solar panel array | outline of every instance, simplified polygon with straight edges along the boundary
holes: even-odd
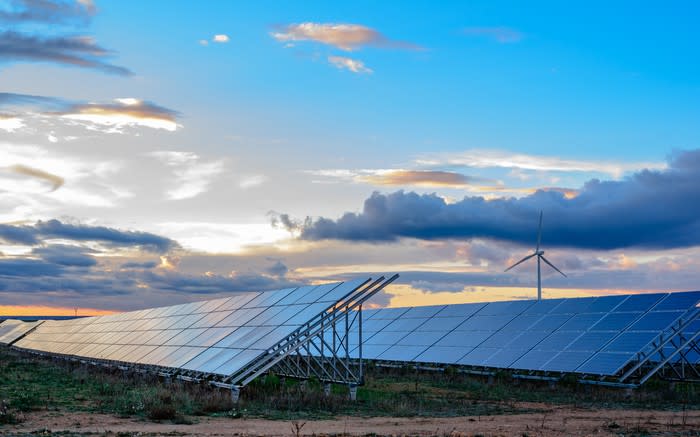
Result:
[[[356,280],[345,282],[261,292],[236,293],[233,297],[103,316],[60,321],[46,321],[30,334],[14,345],[29,350],[121,363],[163,367],[224,376],[232,374],[268,352],[269,348],[283,340],[303,325],[324,314],[341,300],[351,295],[369,280]]]
[[[35,327],[43,322],[25,322],[18,320],[8,319],[0,323],[0,344],[9,345],[16,341]]]
[[[694,308],[700,300],[700,292],[684,292],[609,296],[599,297],[499,302],[368,310],[363,311],[363,358],[390,361],[444,364],[532,371],[568,372],[601,375],[615,375],[665,330]],[[353,345],[353,357],[359,357],[360,347]],[[700,321],[695,321],[689,329],[700,329]],[[350,331],[357,331],[358,326],[354,325]]]

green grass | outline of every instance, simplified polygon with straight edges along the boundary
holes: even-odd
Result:
[[[522,402],[540,402],[546,404],[563,404],[595,408],[700,409],[700,394],[697,386],[677,384],[673,387],[662,381],[655,381],[630,395],[623,390],[598,387],[584,387],[569,381],[559,384],[553,389],[541,382],[521,382],[516,385],[507,374],[499,374],[493,384],[452,371],[440,372],[417,372],[408,368],[389,370],[368,366],[366,384],[358,389],[356,402],[347,401],[347,387],[334,386],[331,396],[325,396],[320,381],[309,380],[304,388],[296,381],[289,379],[284,380],[272,375],[257,380],[242,390],[240,403],[234,406],[229,391],[208,386],[175,381],[169,384],[154,376],[130,373],[25,355],[2,347],[0,355],[0,423],[13,423],[35,410],[97,412],[147,420],[189,423],[204,415],[236,418],[259,417],[283,420],[302,420],[334,417],[340,415],[367,416],[478,416],[545,411],[541,408],[523,407]]]

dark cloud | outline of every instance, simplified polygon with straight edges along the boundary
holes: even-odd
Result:
[[[482,197],[466,197],[458,202],[449,204],[442,198],[434,194],[421,195],[413,192],[400,191],[390,194],[373,193],[365,202],[361,213],[347,213],[337,220],[322,218],[300,224],[285,216],[279,216],[272,221],[294,230],[301,230],[301,238],[310,240],[331,239],[358,241],[391,241],[406,237],[429,240],[483,238],[501,240],[530,245],[534,244],[539,210],[544,211],[543,243],[547,246],[572,247],[590,249],[610,249],[634,247],[656,249],[688,247],[700,245],[700,150],[675,153],[665,170],[643,170],[621,181],[589,180],[578,192],[577,197],[569,198],[561,192],[541,190],[525,197],[488,200]]]
[[[210,274],[200,275],[189,275],[174,271],[144,271],[140,278],[151,287],[159,290],[172,291],[185,294],[209,294],[248,291],[260,291],[284,288],[301,285],[299,283],[282,277],[273,277],[269,275],[252,272],[246,273],[238,273],[227,276]]]
[[[150,261],[152,262],[128,262],[121,264],[120,268],[123,269],[150,269],[154,268],[158,266],[158,263],[154,261]]]
[[[277,277],[283,277],[287,274],[288,270],[288,267],[283,263],[279,260],[276,260],[273,265],[265,269],[266,272],[271,275]]]
[[[32,253],[46,261],[51,263],[63,266],[80,267],[91,267],[97,264],[95,258],[90,254],[95,252],[80,246],[56,245],[49,245],[51,246],[37,248],[33,249]]]
[[[0,259],[0,277],[6,278],[17,277],[29,277],[34,278],[48,276],[61,276],[65,271],[64,267],[53,263],[42,260],[28,259],[18,259],[12,258],[10,259]],[[9,282],[4,281],[0,281],[0,286],[5,287],[10,286]]]
[[[108,63],[106,59],[114,54],[96,44],[93,38],[86,36],[33,36],[13,31],[0,32],[0,62],[28,61],[33,62],[52,62],[60,64],[100,70],[106,73],[121,75],[132,75],[131,71],[126,68]]]
[[[61,238],[76,241],[95,241],[105,243],[112,246],[123,247],[139,247],[145,250],[160,253],[164,253],[179,247],[175,241],[155,234],[137,231],[123,231],[102,226],[94,226],[64,223],[54,219],[46,221],[39,221],[33,227],[39,235],[45,238]]]
[[[0,9],[0,22],[13,23],[35,22],[52,24],[75,23],[87,23],[96,11],[95,7],[91,0],[86,1],[66,0],[9,0]]]
[[[57,238],[81,242],[86,242],[90,241],[103,243],[113,247],[136,247],[145,250],[158,253],[164,253],[180,247],[174,240],[151,233],[135,231],[124,231],[106,227],[64,223],[55,219],[46,221],[39,221],[33,225],[6,225],[0,224],[0,239],[8,243],[27,245],[36,245],[49,238]]]
[[[33,229],[26,226],[20,226],[0,224],[0,241],[2,241],[10,244],[31,245],[38,244],[40,241]]]

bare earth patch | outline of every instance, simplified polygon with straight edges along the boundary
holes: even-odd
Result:
[[[0,427],[0,435],[19,435],[27,433],[57,433],[113,435],[118,434],[174,435],[255,436],[259,435],[284,436],[296,435],[295,423],[300,429],[299,435],[368,435],[441,435],[464,436],[478,435],[491,436],[603,436],[640,435],[695,436],[700,435],[700,410],[682,412],[621,409],[584,409],[568,406],[556,406],[534,403],[518,403],[517,407],[540,410],[545,413],[538,413],[440,418],[340,417],[333,420],[296,421],[283,421],[260,419],[239,419],[208,417],[194,418],[195,423],[191,425],[151,422],[102,414],[39,411],[26,414],[22,424]]]

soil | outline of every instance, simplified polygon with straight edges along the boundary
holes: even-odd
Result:
[[[131,418],[121,418],[109,415],[55,411],[39,411],[25,414],[21,424],[0,426],[0,434],[7,435],[62,433],[84,435],[179,435],[246,436],[349,435],[426,436],[430,435],[447,436],[608,436],[633,435],[700,436],[700,410],[672,411],[618,409],[601,410],[531,403],[518,403],[517,407],[544,412],[536,413],[465,417],[432,418],[428,417],[403,418],[381,417],[339,417],[333,420],[288,421],[244,418],[194,417],[191,425],[152,422]]]

